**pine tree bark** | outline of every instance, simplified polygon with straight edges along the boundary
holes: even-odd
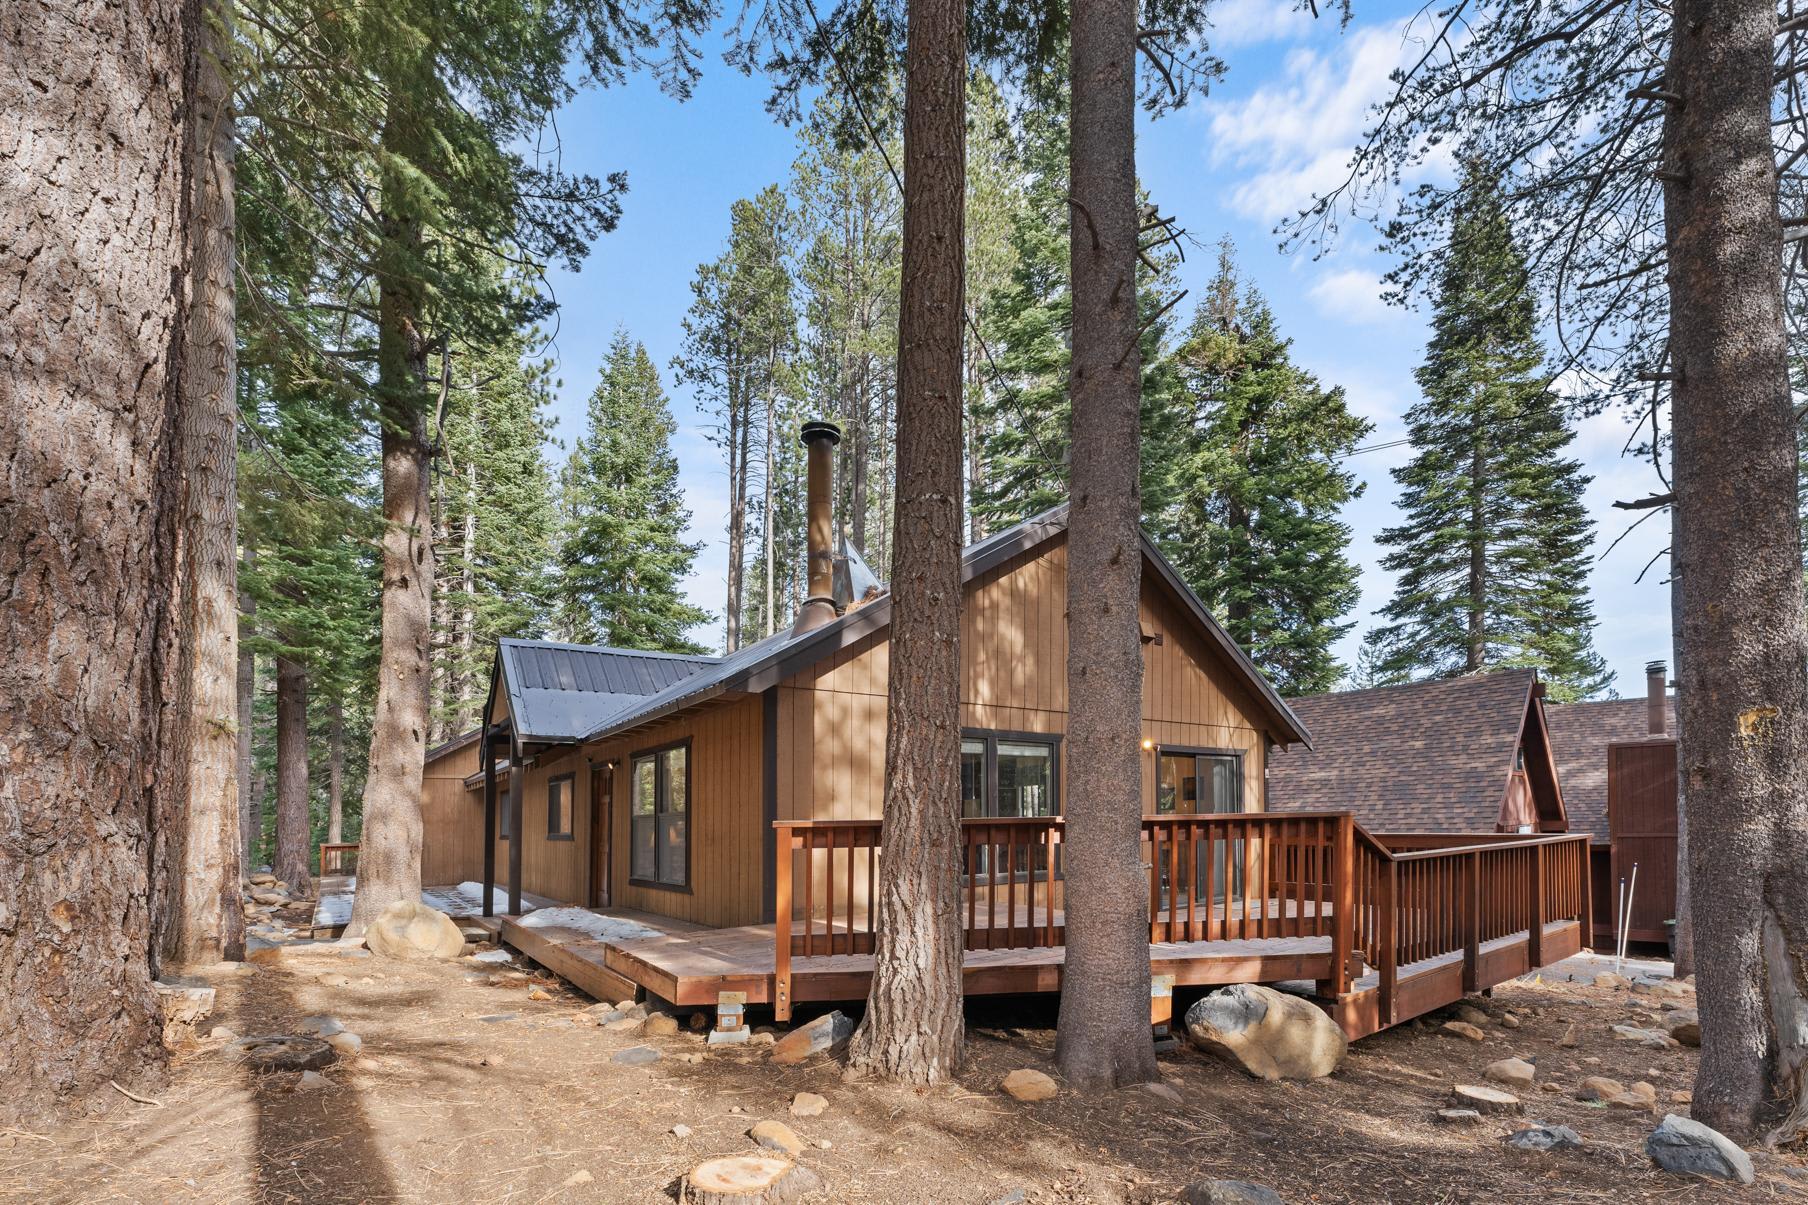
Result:
[[[745,384],[729,387],[744,396],[731,395],[728,407],[730,422],[728,441],[730,452],[730,500],[728,542],[727,587],[725,622],[725,653],[732,653],[741,647],[748,473],[748,429],[750,421],[749,402],[745,396]]]
[[[343,841],[343,788],[345,745],[345,729],[343,697],[335,691],[329,709],[329,742],[327,842],[337,844]]]
[[[1683,99],[1665,106],[1664,169],[1682,175],[1663,186],[1669,269],[1677,539],[1681,556],[1678,703],[1694,927],[1704,1034],[1692,1116],[1732,1137],[1748,1139],[1773,1128],[1789,1138],[1808,1121],[1808,741],[1808,697],[1797,486],[1799,461],[1789,378],[1781,280],[1782,233],[1771,125],[1777,9],[1767,0],[1679,0],[1664,86]]]
[[[966,45],[964,0],[910,0],[907,31],[903,258],[899,332],[897,481],[883,854],[878,867],[878,936],[867,1010],[849,1046],[849,1073],[917,1083],[937,1083],[951,1076],[961,1060],[964,944],[960,907],[960,703],[962,339],[964,259]]]
[[[236,678],[237,732],[237,784],[240,802],[240,836],[242,844],[242,870],[248,872],[256,863],[256,852],[262,829],[262,791],[253,774],[253,731],[255,722],[256,658],[249,646],[242,638],[255,631],[256,599],[238,587],[238,602],[243,630],[238,645],[238,661]],[[248,567],[255,561],[255,548],[247,545],[243,551],[244,564]]]
[[[393,207],[385,212],[386,236],[407,252],[397,257],[402,267],[379,274],[379,406],[382,420],[381,475],[385,526],[382,541],[381,625],[377,691],[363,804],[357,892],[346,936],[357,937],[390,903],[420,898],[422,822],[420,804],[428,726],[432,596],[435,570],[430,499],[430,416],[426,390],[428,346],[421,328],[421,285],[403,274],[420,250],[422,238],[419,220]],[[391,205],[408,190],[400,180],[385,181],[385,195]],[[392,123],[384,138],[399,142],[407,136]]]
[[[186,481],[175,603],[183,648],[178,701],[187,765],[164,786],[183,790],[170,824],[167,913],[160,924],[162,960],[177,967],[241,959],[244,949],[236,733],[238,649],[237,548],[235,140],[231,110],[229,3],[205,0],[195,34],[193,107],[188,126],[191,258],[183,383],[183,422],[179,453]]]
[[[308,722],[308,674],[305,665],[280,655],[277,659],[276,754],[277,792],[274,874],[288,885],[292,894],[305,897],[313,892],[310,860],[312,831],[309,805]]]
[[[29,1123],[116,1080],[132,1084],[161,1066],[158,1007],[151,985],[150,856],[164,741],[159,712],[180,499],[179,439],[187,248],[184,87],[194,12],[175,0],[128,4],[0,5],[0,266],[0,483],[0,683],[0,995],[0,1125]]]
[[[1137,342],[1137,227],[1134,143],[1135,0],[1095,0],[1072,8],[1070,63],[1072,94],[1070,257],[1072,290],[1071,465],[1067,606],[1069,616],[1066,870],[1066,955],[1055,1056],[1063,1078],[1082,1091],[1097,1091],[1158,1079],[1149,1026],[1148,882],[1141,853],[1140,742],[1142,663],[1140,636],[1140,357]]]

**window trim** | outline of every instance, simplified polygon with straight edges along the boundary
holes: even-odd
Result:
[[[1051,789],[1053,806],[1046,819],[1064,819],[1064,801],[1061,769],[1064,734],[964,727],[959,734],[962,741],[979,741],[985,744],[984,763],[985,795],[981,805],[996,809],[998,801],[998,747],[1000,743],[1020,743],[1046,745],[1051,751]],[[1009,819],[992,812],[962,819]]]
[[[629,830],[627,854],[630,886],[682,894],[693,894],[692,877],[692,861],[693,779],[691,763],[692,736],[686,737],[631,752],[623,764],[628,776],[627,793],[627,815]],[[634,766],[642,759],[653,758],[655,770],[655,820],[664,776],[662,755],[676,749],[684,750],[685,767],[684,800],[683,808],[685,819],[684,874],[682,883],[671,883],[636,877],[633,872],[634,842]],[[658,873],[658,844],[655,840],[655,874]]]
[[[551,841],[575,841],[576,776],[575,772],[568,772],[549,777],[547,781],[547,825],[546,840]],[[564,831],[554,830],[552,822],[552,806],[556,787],[562,783],[570,784],[567,792],[566,813],[566,827]]]

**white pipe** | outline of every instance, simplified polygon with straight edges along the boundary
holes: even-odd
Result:
[[[1623,946],[1621,940],[1626,913],[1626,879],[1622,875],[1618,884],[1618,905],[1616,913],[1614,930],[1615,942],[1615,973],[1620,973],[1623,956]]]
[[[1621,943],[1622,957],[1624,957],[1626,947],[1629,943],[1630,913],[1634,903],[1639,864],[1635,862],[1628,887]]]

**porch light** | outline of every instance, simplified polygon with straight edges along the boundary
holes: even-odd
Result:
[[[1141,748],[1145,751],[1151,751],[1154,747],[1153,739],[1144,737],[1141,742]]]

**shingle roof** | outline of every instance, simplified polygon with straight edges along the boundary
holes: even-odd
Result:
[[[717,664],[719,658],[505,638],[498,643],[502,683],[520,740],[555,742],[577,740],[618,713],[638,705],[646,699]]]
[[[1548,706],[1546,714],[1572,831],[1591,833],[1595,844],[1608,844],[1610,834],[1607,810],[1607,746],[1610,742],[1648,739],[1647,701],[1642,697]],[[1666,699],[1667,732],[1676,733],[1675,701],[1673,696]]]
[[[1278,811],[1353,810],[1364,825],[1377,832],[1495,832],[1536,675],[1527,669],[1288,699],[1289,705],[1314,732],[1314,749],[1277,751],[1271,755],[1267,780],[1268,807]]]

